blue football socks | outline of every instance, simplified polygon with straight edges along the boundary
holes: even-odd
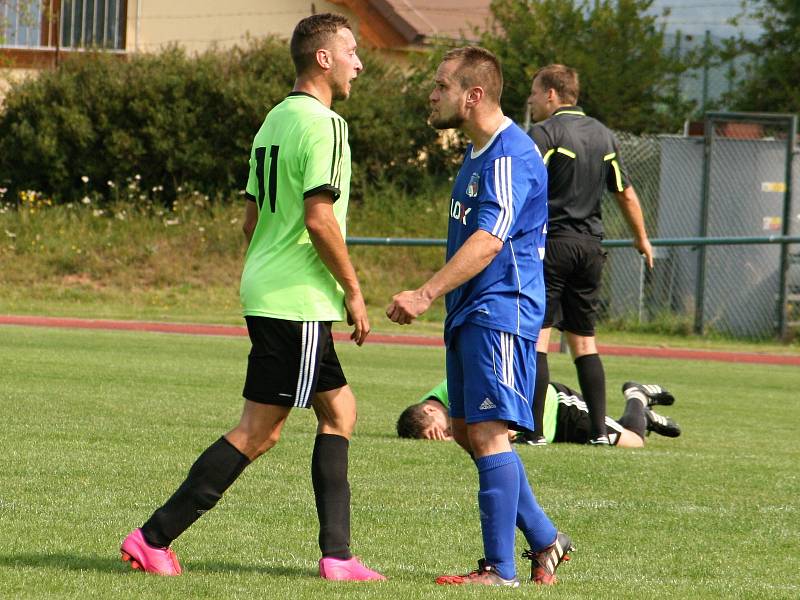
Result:
[[[505,579],[512,579],[516,573],[514,548],[515,536],[515,521],[520,481],[515,452],[504,452],[478,458],[475,462],[479,475],[479,486],[478,501],[486,562],[495,567],[499,575]]]
[[[519,456],[514,453],[519,483],[519,496],[516,519],[516,526],[521,530],[532,550],[537,551],[549,546],[556,539],[557,529],[538,504],[528,481],[524,466]]]

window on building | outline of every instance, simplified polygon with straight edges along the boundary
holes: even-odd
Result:
[[[62,49],[92,48],[115,49],[124,49],[125,18],[126,0],[0,0],[0,47],[40,49],[56,47],[57,38]]]
[[[42,46],[41,32],[42,16],[42,5],[38,2],[27,0],[0,0],[0,45],[8,47],[37,48]]]
[[[95,47],[113,49],[124,49],[124,42],[124,11],[123,0],[61,0],[61,41],[62,47],[71,48]]]

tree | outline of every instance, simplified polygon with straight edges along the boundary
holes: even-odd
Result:
[[[729,46],[730,51],[750,54],[753,58],[746,68],[743,81],[732,94],[731,106],[737,110],[772,112],[800,112],[800,16],[800,4],[795,0],[751,0],[748,6],[751,17],[759,21],[764,29],[762,35],[754,41],[741,38]]]
[[[680,97],[679,76],[691,66],[688,60],[666,50],[664,27],[657,24],[657,17],[646,14],[654,0],[495,0],[491,4],[494,25],[482,38],[482,44],[497,53],[503,64],[505,79],[503,103],[507,113],[522,121],[533,75],[538,68],[551,63],[563,63],[577,69],[581,77],[581,106],[611,127],[634,132],[676,131],[691,112],[691,104]]]

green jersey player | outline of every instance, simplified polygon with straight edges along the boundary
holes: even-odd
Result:
[[[320,525],[320,577],[338,580],[380,580],[386,578],[363,565],[350,551],[350,491],[347,476],[349,440],[356,420],[356,404],[335,352],[330,325],[346,316],[354,328],[351,338],[360,346],[370,331],[364,300],[344,242],[350,173],[350,157],[347,123],[331,109],[332,100],[348,98],[352,81],[362,69],[352,31],[345,17],[322,13],[302,20],[295,28],[290,47],[297,74],[295,85],[288,97],[270,111],[254,139],[250,159],[244,231],[249,243],[239,291],[252,345],[243,393],[245,404],[239,424],[204,451],[174,495],[122,543],[122,556],[135,568],[164,575],[178,575],[182,571],[170,544],[213,506],[247,466],[277,443],[291,408],[314,408],[318,425],[311,466],[315,503]]]

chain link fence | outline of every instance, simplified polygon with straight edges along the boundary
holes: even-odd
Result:
[[[616,132],[625,168],[640,198],[649,235],[654,245],[654,269],[650,272],[632,245],[630,232],[613,196],[607,193],[602,206],[608,256],[601,289],[599,321],[600,327],[671,334],[710,334],[749,340],[790,339],[800,334],[800,205],[791,206],[792,189],[800,190],[800,167],[793,142],[796,138],[796,117],[784,115],[751,115],[732,113],[708,113],[705,137],[644,135]],[[347,238],[350,245],[442,246],[443,239]]]
[[[655,268],[649,273],[633,247],[615,247],[613,241],[631,237],[624,220],[611,195],[604,202],[604,220],[609,246],[601,303],[601,323],[611,327],[634,327],[673,333],[717,333],[738,338],[761,339],[795,336],[800,328],[800,244],[765,243],[766,238],[796,236],[800,233],[800,207],[791,208],[791,188],[798,189],[797,161],[791,142],[796,134],[795,117],[720,113],[706,118],[706,137],[642,136],[618,133],[623,160],[640,197],[650,237],[667,243],[655,246]],[[706,244],[704,238],[716,238],[718,242]]]
[[[618,134],[624,165],[639,195],[650,237],[654,244],[654,269],[649,272],[630,241],[631,234],[613,196],[608,194],[602,203],[608,258],[602,281],[599,316],[601,327],[675,334],[713,334],[753,340],[789,339],[800,334],[800,206],[791,204],[792,189],[800,189],[800,170],[793,143],[797,128],[795,116],[712,113],[706,116],[706,137]],[[443,245],[441,239],[350,238],[350,244],[424,246]]]

